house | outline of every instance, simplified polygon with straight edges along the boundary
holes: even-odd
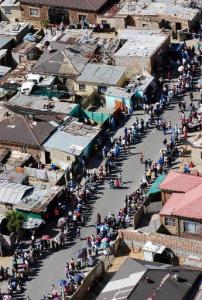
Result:
[[[69,116],[64,123],[42,144],[43,148],[46,152],[41,153],[41,161],[45,164],[50,162],[57,166],[59,166],[64,169],[72,166],[76,167],[76,166],[80,165],[82,157],[88,157],[92,149],[93,142],[99,133],[100,131],[100,126],[95,126],[93,127],[77,121],[78,120]]]
[[[16,22],[9,23],[5,21],[1,21],[0,24],[0,38],[1,36],[5,37],[9,37],[12,38],[15,42],[17,44],[23,41],[24,36],[28,33],[30,29],[30,25],[28,23],[24,22]]]
[[[191,188],[194,184],[193,183],[189,185],[189,189],[185,192],[181,192],[179,193],[173,192],[169,199],[165,203],[159,214],[160,214],[161,223],[167,230],[170,234],[182,237],[195,239],[200,240],[202,239],[202,183],[196,186]],[[181,185],[186,185],[186,183],[182,181]],[[189,177],[192,178],[191,174]]]
[[[7,148],[2,148],[0,151],[0,163],[2,164],[1,171],[5,170],[4,171],[2,174],[2,176],[4,176],[4,172],[6,177],[8,178],[12,178],[7,181],[13,182],[12,179],[13,178],[18,178],[17,174],[15,177],[15,172],[21,172],[22,168],[29,165],[29,166],[33,166],[36,165],[36,161],[34,159],[30,154],[21,152],[15,150],[11,151]],[[22,183],[27,182],[23,180],[23,182],[17,181],[19,182],[13,181],[16,183]],[[13,176],[9,177],[13,172]]]
[[[76,1],[69,0],[63,1],[65,0],[59,0],[56,4],[53,0],[49,0],[45,2],[41,0],[20,0],[22,12],[22,16],[23,20],[28,20],[34,27],[39,28],[41,27],[41,21],[45,20],[49,20],[52,24],[60,24],[62,21],[66,24],[77,24],[80,22],[86,21],[90,23],[96,23],[97,14],[104,9],[108,5],[110,1],[106,0],[86,0],[80,1],[76,0]]]
[[[14,44],[14,39],[11,37],[5,36],[1,36],[0,34],[0,65],[6,66],[10,68],[12,64],[11,63],[12,58],[11,57],[11,50]],[[2,69],[2,74],[5,75],[5,70]]]
[[[21,201],[23,197],[24,197],[28,194],[30,194],[34,187],[32,186],[28,186],[20,184],[8,182],[7,181],[4,181],[0,182],[0,210],[2,207],[2,211],[6,209],[4,208],[10,208],[10,209],[14,208],[17,203]]]
[[[147,73],[143,75],[133,76],[127,85],[123,88],[112,86],[108,88],[107,89],[103,94],[104,100],[105,98],[106,108],[110,110],[110,109],[115,108],[116,110],[121,109],[121,110],[137,107],[138,105],[142,106],[143,101],[149,87],[153,84],[154,80],[154,77]]]
[[[42,53],[40,49],[37,46],[36,48],[36,43],[27,41],[24,41],[16,47],[12,49],[12,56],[13,62],[15,65],[21,63],[25,63],[29,60],[38,60],[38,59]]]
[[[0,182],[5,181],[12,183],[22,184],[26,184],[28,183],[28,179],[26,175],[25,174],[13,172],[13,171],[6,170],[1,173],[0,174]]]
[[[78,50],[73,46],[67,46],[67,44],[59,42],[51,42],[49,46],[41,56],[35,65],[32,71],[34,73],[45,75],[54,75],[61,79],[65,83],[69,79],[74,79],[78,77],[88,62],[90,57],[85,56],[84,47],[93,48],[89,45],[85,44],[81,44],[81,46]],[[97,48],[96,44],[93,51]]]
[[[0,35],[0,48],[1,50],[4,49],[11,51],[12,48],[14,43],[12,42],[14,42],[13,38],[8,36]]]
[[[121,22],[119,23],[125,26],[133,26],[139,28],[154,29],[163,28],[171,30],[176,33],[180,30],[187,29],[189,32],[196,29],[199,22],[200,14],[200,10],[176,4],[165,1],[149,1],[139,0],[134,3],[130,1],[126,1],[119,11],[112,17],[116,19],[116,23]]]
[[[70,103],[62,99],[55,98],[49,99],[48,97],[31,95],[28,96],[20,93],[18,93],[10,99],[5,105],[6,107],[11,109],[13,111],[20,112],[29,113],[29,111],[38,113],[43,112],[49,113],[51,112],[56,113],[63,114],[66,116],[72,114],[74,110],[78,107],[78,104],[72,103]]]
[[[5,67],[7,66],[0,65],[0,78],[2,78],[3,77],[11,71],[11,68],[9,67]],[[1,56],[1,51],[0,54]]]
[[[170,171],[164,180],[160,185],[159,187],[161,191],[161,196],[162,204],[164,205],[169,199],[173,193],[185,193],[191,190],[201,184],[202,184],[202,177],[197,176],[193,175],[185,174],[178,172]]]
[[[0,5],[1,16],[1,20],[3,21],[14,22],[21,21],[21,13],[20,2],[17,0],[4,0]]]
[[[97,94],[102,94],[107,91],[107,87],[114,86],[121,87],[124,85],[125,81],[125,76],[126,68],[124,67],[107,65],[103,64],[94,64],[88,63],[84,68],[80,76],[77,77],[76,82],[74,86],[74,91],[79,94],[84,96],[89,95],[93,92]]]
[[[194,297],[200,294],[201,271],[197,270],[193,270],[189,268],[175,267],[169,265],[130,258],[127,258],[115,274],[105,286],[101,293],[96,298],[97,300],[114,299],[127,299],[131,300],[136,299],[149,299],[168,300],[172,297],[173,300],[184,299],[184,300],[193,299],[197,299]]]
[[[170,34],[165,34],[158,30],[149,30],[141,29],[129,28],[119,33],[118,38],[124,42],[121,48],[115,53],[114,58],[117,66],[123,66],[127,68],[127,72],[126,75],[128,79],[138,74],[141,75],[146,71],[151,74],[155,72],[162,63],[164,56],[168,49],[170,42]]]
[[[28,116],[18,114],[14,114],[0,121],[0,149],[4,149],[6,148],[12,150],[16,150],[26,152],[34,157],[40,158],[41,148],[42,143],[54,132],[62,120],[58,115],[50,115],[34,116],[33,114]]]
[[[63,193],[63,187],[54,185],[39,185],[41,184],[34,186],[32,192],[27,195],[26,195],[16,204],[15,209],[18,211],[22,212],[26,218],[30,216],[40,218],[40,217],[44,218],[44,213],[51,212],[52,208],[58,204],[58,202],[64,194]]]

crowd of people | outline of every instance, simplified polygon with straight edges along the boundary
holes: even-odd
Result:
[[[177,62],[177,66],[179,74],[178,83],[170,86],[167,83],[162,85],[162,91],[158,102],[154,104],[143,103],[144,118],[136,118],[131,127],[125,127],[121,136],[110,138],[110,147],[103,146],[102,151],[103,162],[98,169],[90,170],[84,166],[82,184],[78,184],[78,193],[70,189],[72,205],[64,208],[60,205],[56,209],[63,213],[58,220],[58,225],[59,231],[57,237],[51,238],[47,235],[37,240],[34,230],[32,233],[30,244],[24,248],[23,243],[19,243],[13,258],[11,274],[8,277],[8,271],[2,267],[0,269],[0,279],[4,280],[8,280],[8,292],[4,295],[0,293],[0,300],[12,300],[15,293],[21,293],[23,290],[23,284],[29,277],[30,269],[34,267],[34,263],[39,259],[43,259],[51,251],[56,251],[65,246],[70,238],[85,239],[86,245],[78,251],[75,258],[73,258],[67,262],[64,269],[66,277],[58,282],[59,290],[52,284],[50,294],[42,296],[44,300],[51,299],[58,300],[63,299],[65,295],[71,296],[81,284],[85,276],[83,270],[87,267],[93,267],[97,258],[101,253],[106,256],[110,255],[113,243],[117,236],[118,229],[127,227],[131,225],[131,217],[135,214],[146,199],[146,192],[152,181],[162,174],[165,174],[176,158],[182,155],[182,151],[178,146],[181,139],[187,140],[188,131],[201,129],[201,122],[200,115],[197,114],[197,108],[193,101],[194,99],[192,91],[193,87],[193,80],[199,65],[199,60],[194,47],[187,47],[186,43],[182,43],[178,50],[179,58]],[[118,189],[124,186],[121,170],[117,171],[115,176],[112,176],[112,171],[116,168],[116,163],[120,158],[122,154],[131,155],[131,146],[140,142],[143,136],[151,127],[156,127],[156,130],[162,130],[163,135],[163,143],[158,161],[154,162],[149,158],[144,157],[144,153],[140,152],[140,163],[144,164],[145,172],[138,189],[134,192],[126,196],[123,208],[120,208],[117,214],[110,212],[108,216],[102,217],[99,212],[95,221],[95,233],[86,237],[82,237],[81,232],[81,228],[85,223],[85,212],[90,199],[96,188],[102,181],[107,181],[110,189]],[[164,119],[161,115],[165,107],[173,100],[177,101],[181,115],[180,116],[180,125],[174,124]],[[181,100],[181,95],[185,92],[190,92],[190,103],[187,109],[185,100]],[[171,79],[172,75],[169,71],[167,79]],[[188,172],[190,167],[184,168],[184,172]],[[26,300],[31,300],[28,296]]]

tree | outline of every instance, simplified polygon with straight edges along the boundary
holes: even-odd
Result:
[[[45,29],[49,27],[50,25],[50,21],[47,19],[42,19],[41,22],[41,26],[44,30],[45,27]]]
[[[7,223],[7,228],[11,234],[11,232],[13,232],[17,234],[21,231],[22,225],[25,219],[24,216],[21,212],[15,211],[10,211],[6,213]]]

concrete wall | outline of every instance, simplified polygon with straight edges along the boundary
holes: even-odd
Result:
[[[123,103],[123,105],[129,108],[131,105],[131,99],[125,98],[120,97],[116,96],[105,95],[104,98],[105,96],[105,100],[107,109],[114,109],[116,106],[116,101],[119,101]]]
[[[120,17],[119,19],[119,17],[115,17],[111,18],[100,15],[98,15],[97,18],[97,23],[101,24],[103,22],[101,21],[106,21],[106,22],[111,25],[110,26],[111,28],[115,28],[117,31],[123,29],[125,29],[125,18]]]
[[[151,73],[151,61],[150,57],[131,56],[122,56],[116,55],[114,56],[116,63],[116,65],[122,66],[127,68],[126,77],[128,79],[132,77],[133,75],[138,74],[142,74],[145,70]]]
[[[191,154],[191,159],[194,165],[202,165],[202,161],[201,157],[202,153],[202,148],[196,148],[192,147]]]
[[[109,267],[112,262],[113,262],[114,258],[114,256],[113,255],[109,255],[111,256],[103,257],[96,265],[87,275],[82,282],[82,284],[74,294],[71,298],[73,300],[77,300],[88,299],[87,296],[87,294],[92,287],[93,289],[93,283],[100,278]]]
[[[79,82],[73,82],[73,89],[76,93],[77,95],[86,96],[87,96],[94,92],[95,93],[97,94],[98,92],[98,87],[101,86],[108,86],[110,85],[102,84],[98,84],[84,83],[86,82],[82,83],[85,84],[85,89],[84,91],[80,91],[79,88]],[[115,86],[120,87],[122,87],[124,85],[126,78],[125,79],[125,74],[123,74]]]
[[[61,163],[67,164],[68,163],[71,168],[72,161],[73,163],[75,160],[75,156],[59,150],[55,149],[48,149],[46,150],[50,152],[50,158],[52,163],[58,166],[62,167],[62,165]],[[45,159],[45,156],[43,156],[43,159]],[[44,162],[45,164],[45,161]]]
[[[189,23],[189,22],[183,19],[181,19],[177,16],[175,17],[171,17],[167,15],[152,15],[148,16],[140,15],[135,15],[133,16],[132,16],[135,28],[136,27],[147,29],[158,29],[160,28],[159,25],[162,20],[164,20],[168,22],[170,27],[171,27],[172,31],[176,32],[176,23],[181,23],[182,30],[183,28],[187,28],[192,25],[192,22]],[[131,27],[131,21],[128,25],[127,19],[128,20],[126,17],[126,23],[127,27],[129,24]]]
[[[20,6],[15,6],[11,7],[10,6],[6,7],[2,7],[0,8],[1,14],[1,19],[4,21],[15,22],[16,20],[21,21],[22,19],[21,9]],[[12,14],[5,14],[5,9],[10,9],[11,13]]]
[[[73,82],[73,89],[77,95],[84,96],[88,96],[92,93],[94,92],[97,93],[97,86],[95,86],[87,84],[85,85],[85,89],[84,91],[80,91],[79,88],[79,83],[77,82]]]

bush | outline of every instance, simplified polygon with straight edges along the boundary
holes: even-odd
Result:
[[[17,234],[21,231],[22,227],[22,225],[25,219],[23,214],[17,211],[10,211],[6,213],[7,223],[7,228],[11,234],[11,232],[13,232]]]

